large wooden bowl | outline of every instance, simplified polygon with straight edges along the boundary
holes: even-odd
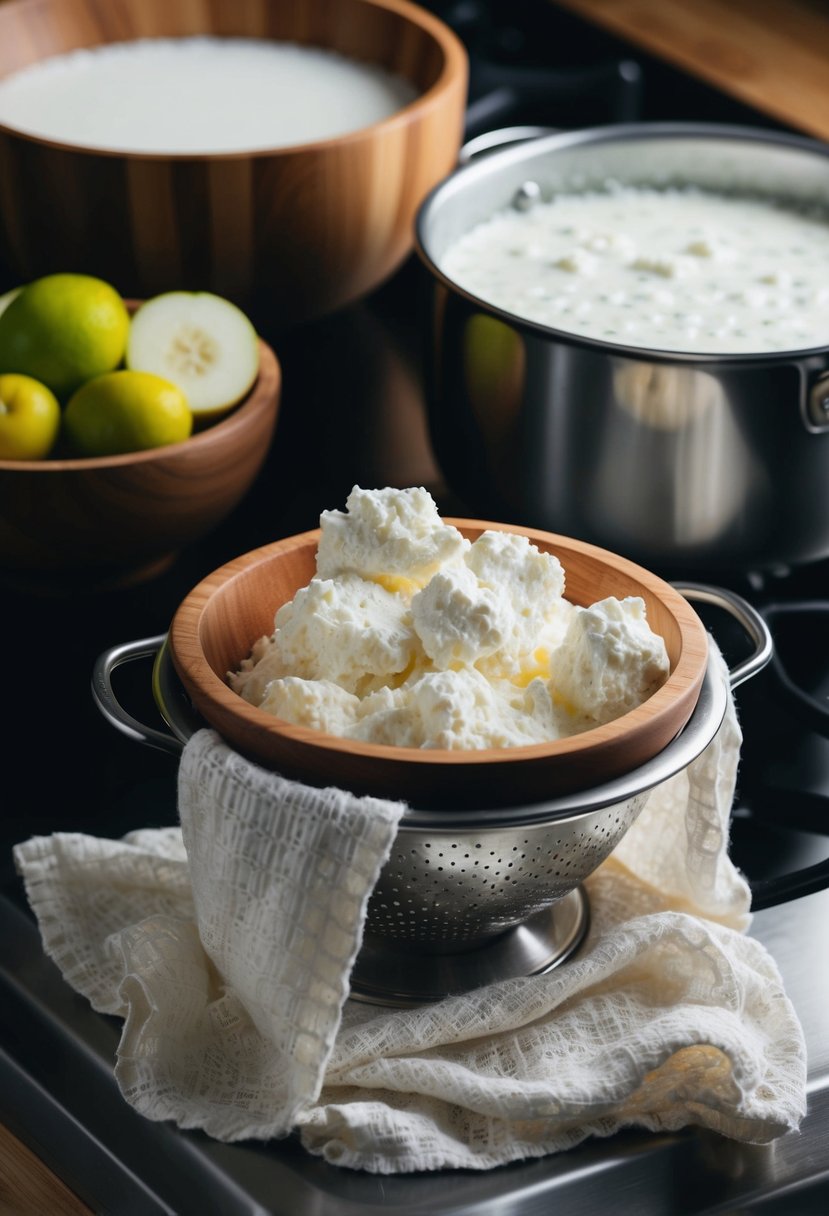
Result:
[[[327,313],[369,291],[397,267],[412,248],[414,212],[430,188],[454,167],[462,134],[467,78],[466,56],[460,41],[433,15],[403,0],[214,0],[210,3],[172,3],[168,0],[120,0],[116,5],[90,0],[14,0],[0,5],[0,78],[41,59],[79,48],[142,38],[204,35],[260,37],[325,47],[393,71],[415,84],[419,97],[389,119],[336,139],[255,153],[157,156],[81,148],[28,136],[0,124],[0,258],[18,281],[65,269],[99,274],[126,295],[145,297],[186,284],[230,297],[261,321],[290,324]]]
[[[203,580],[183,601],[173,620],[169,636],[170,653],[177,672],[197,711],[236,749],[268,768],[319,786],[334,784],[356,792],[406,800],[419,807],[516,805],[590,788],[639,766],[666,746],[685,725],[695,705],[708,661],[707,637],[701,621],[686,600],[664,581],[625,559],[585,543],[540,531],[481,521],[449,519],[471,540],[487,529],[522,533],[541,549],[555,554],[565,567],[567,599],[584,606],[610,595],[643,597],[650,627],[663,636],[672,668],[666,682],[648,701],[619,719],[572,738],[537,745],[472,751],[421,750],[362,743],[285,722],[247,703],[228,686],[225,673],[238,667],[258,638],[273,632],[274,612],[314,575],[319,532],[313,531],[254,550],[225,565]]]
[[[108,457],[25,461],[0,461],[0,578],[10,583],[49,591],[140,580],[159,570],[176,551],[206,534],[234,509],[251,485],[266,458],[276,423],[281,383],[281,371],[273,350],[261,340],[259,377],[245,399],[227,417],[178,444]]]

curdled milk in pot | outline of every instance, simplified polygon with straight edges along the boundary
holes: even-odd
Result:
[[[28,135],[84,147],[147,154],[215,154],[264,150],[336,138],[386,119],[416,98],[412,84],[376,65],[359,62],[331,50],[262,39],[204,37],[144,39],[80,50],[43,60],[0,80],[0,123]]]
[[[692,186],[661,189],[609,183],[605,190],[558,195],[525,211],[506,208],[453,242],[441,260],[441,270],[463,289],[508,312],[555,329],[626,346],[695,353],[770,353],[829,345],[829,218],[823,209],[791,206],[765,197],[721,193]]]

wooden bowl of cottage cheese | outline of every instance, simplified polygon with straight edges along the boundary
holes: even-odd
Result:
[[[0,254],[12,281],[25,281],[70,266],[112,281],[124,295],[147,298],[183,283],[233,299],[261,323],[294,324],[336,309],[373,288],[401,263],[412,247],[414,212],[427,191],[455,165],[461,138],[467,79],[466,55],[457,37],[432,14],[402,0],[303,0],[303,4],[236,0],[204,4],[171,4],[163,0],[124,0],[115,7],[86,0],[20,0],[0,6],[0,155],[5,186],[0,194]]]
[[[594,787],[639,766],[662,750],[682,729],[694,709],[708,661],[707,635],[694,609],[670,584],[616,554],[555,534],[480,520],[440,519],[425,489],[362,491],[355,487],[344,511],[323,512],[320,528],[241,555],[206,578],[183,601],[172,622],[168,643],[176,671],[196,710],[237,750],[267,767],[317,786],[334,784],[362,794],[402,799],[422,808],[519,805]]]

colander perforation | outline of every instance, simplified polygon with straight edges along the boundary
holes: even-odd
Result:
[[[647,796],[644,792],[623,802],[555,821],[515,827],[499,824],[470,832],[431,832],[401,823],[394,852],[382,873],[369,904],[367,930],[378,937],[419,944],[440,943],[441,949],[482,944],[530,918],[570,893],[606,858],[637,815]]]

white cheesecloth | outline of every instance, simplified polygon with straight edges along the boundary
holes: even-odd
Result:
[[[200,1129],[222,1140],[281,1137],[296,1129],[306,1149],[340,1165],[387,1173],[451,1167],[484,1168],[571,1147],[587,1137],[637,1125],[658,1131],[696,1124],[744,1141],[765,1142],[797,1127],[805,1111],[805,1047],[799,1023],[770,954],[749,935],[749,887],[727,856],[728,830],[741,738],[732,699],[716,739],[687,770],[658,788],[610,858],[585,883],[591,906],[591,932],[576,957],[546,975],[506,981],[414,1010],[388,1010],[347,1001],[350,971],[359,948],[368,898],[393,842],[403,805],[302,786],[265,771],[234,754],[212,730],[199,731],[184,748],[179,777],[180,828],[139,830],[118,841],[68,833],[29,839],[14,850],[47,952],[69,983],[100,1011],[125,1018],[115,1072],[125,1099],[148,1118]]]

